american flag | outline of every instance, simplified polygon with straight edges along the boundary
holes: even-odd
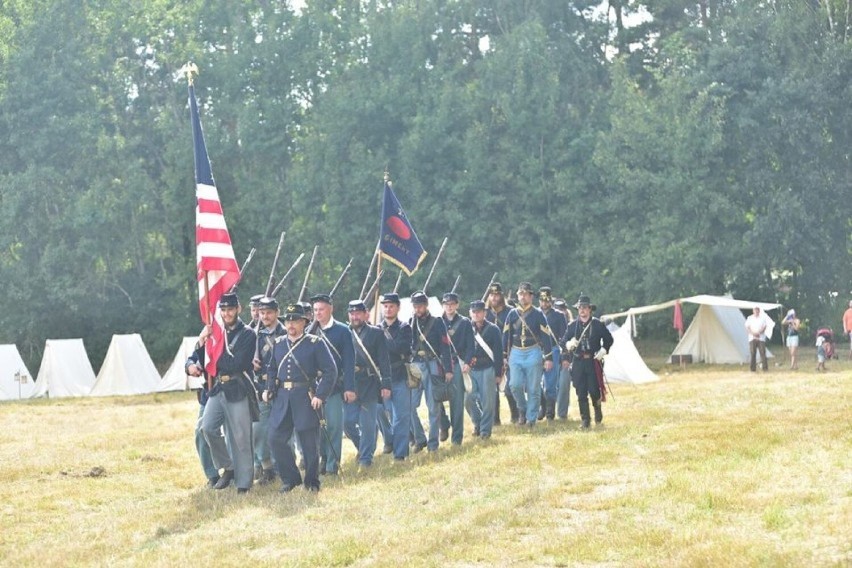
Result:
[[[231,289],[240,279],[240,272],[224,217],[205,144],[193,84],[189,84],[189,94],[195,161],[196,195],[196,212],[197,278],[199,290],[199,306],[202,322],[212,324],[212,332],[205,345],[205,369],[210,376],[216,376],[218,360],[225,347],[224,323],[217,307],[220,297]]]

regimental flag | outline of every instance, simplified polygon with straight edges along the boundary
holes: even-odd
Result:
[[[196,212],[197,278],[199,290],[199,306],[202,322],[212,324],[212,332],[205,344],[205,369],[211,377],[216,375],[218,359],[225,348],[224,324],[217,305],[221,296],[229,291],[240,279],[240,272],[224,217],[219,195],[214,181],[204,139],[193,85],[189,84],[189,95],[195,162],[196,196]]]
[[[385,182],[382,210],[382,222],[380,232],[379,247],[382,257],[392,262],[404,271],[410,277],[418,268],[427,255],[399,202],[388,182]]]

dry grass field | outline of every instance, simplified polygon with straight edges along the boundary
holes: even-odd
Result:
[[[371,471],[357,473],[351,444],[346,440],[343,476],[325,483],[318,496],[301,491],[283,495],[274,487],[257,487],[244,497],[231,490],[207,491],[191,438],[198,406],[191,392],[123,398],[36,401],[0,404],[0,565],[12,566],[416,566],[852,566],[852,363],[832,361],[829,373],[817,374],[806,351],[799,372],[775,366],[767,373],[750,374],[746,367],[656,367],[663,376],[659,383],[637,387],[614,384],[614,398],[604,405],[606,427],[586,434],[577,430],[577,409],[572,404],[570,421],[540,424],[534,431],[503,425],[488,442],[466,437],[460,449],[444,444],[436,455],[421,453],[399,466],[380,455]]]

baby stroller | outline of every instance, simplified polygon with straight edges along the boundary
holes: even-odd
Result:
[[[834,337],[833,330],[828,327],[818,328],[816,333],[817,337],[822,337],[824,340],[822,346],[824,350],[826,359],[832,359],[837,357],[834,346]]]

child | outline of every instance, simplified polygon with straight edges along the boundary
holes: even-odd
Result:
[[[819,370],[825,371],[826,350],[825,348],[826,338],[821,334],[816,337],[817,358],[818,364],[816,370],[821,371]]]

